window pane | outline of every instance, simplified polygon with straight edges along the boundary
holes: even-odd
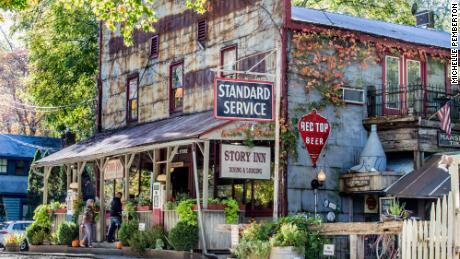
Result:
[[[174,90],[174,106],[175,108],[182,107],[183,103],[183,88],[177,88],[175,89]]]
[[[183,86],[183,64],[179,64],[181,65],[177,65],[172,68],[172,89],[184,87]]]
[[[400,91],[399,84],[400,68],[399,64],[400,64],[399,58],[393,57],[386,57],[386,107],[389,108],[395,108],[395,109],[399,108],[399,99]]]
[[[431,90],[432,88],[441,90],[439,91],[444,91],[445,89],[445,84],[446,80],[445,75],[445,66],[440,61],[434,60],[430,58],[430,59],[427,60],[427,83]],[[449,74],[450,76],[450,70],[449,72],[448,70]]]
[[[8,161],[5,159],[0,159],[0,174],[5,174],[7,173],[7,169],[8,165],[7,167]]]
[[[411,60],[407,60],[407,82],[408,86],[414,86],[421,85],[421,66],[419,61]]]
[[[222,56],[223,60],[222,62],[224,71],[225,70],[236,70],[236,66],[237,54],[236,48],[230,48],[232,49],[223,50],[223,54]],[[222,73],[222,76],[230,75],[233,73]]]
[[[22,161],[17,161],[16,164],[15,172],[18,174],[23,174],[25,170],[25,165],[24,161],[20,160]]]
[[[130,80],[129,87],[129,99],[137,98],[138,94],[137,93],[137,87],[138,89],[137,82],[137,78],[135,79]]]
[[[137,99],[132,99],[134,100],[130,100],[130,118],[133,119],[137,119]]]

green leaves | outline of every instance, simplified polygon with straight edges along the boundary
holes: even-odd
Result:
[[[18,14],[19,21],[18,29],[25,30],[25,40],[29,52],[30,72],[27,84],[27,88],[33,99],[35,104],[41,106],[65,106],[55,111],[45,113],[45,120],[46,127],[62,133],[66,130],[75,131],[78,140],[93,134],[94,114],[94,102],[96,90],[96,84],[98,52],[98,24],[94,15],[88,6],[83,6],[79,8],[66,9],[64,3],[60,0],[41,1],[41,2]],[[36,15],[35,19],[30,19],[30,13]]]

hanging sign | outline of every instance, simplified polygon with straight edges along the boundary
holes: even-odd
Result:
[[[104,180],[108,180],[119,179],[123,178],[124,170],[123,164],[122,163],[120,159],[112,159],[107,162],[107,163],[104,174]]]
[[[218,78],[215,80],[214,99],[214,115],[217,119],[236,120],[270,121],[272,121],[274,113],[273,96],[273,83],[269,82],[224,78]]]
[[[330,132],[330,126],[326,118],[325,118],[320,115],[315,110],[310,113],[304,116],[299,120],[298,127],[302,140],[306,147],[312,160],[313,166],[316,167],[316,162],[326,142]]]
[[[220,178],[253,179],[261,179],[266,180],[270,179],[270,175],[271,155],[269,147],[253,147],[251,148],[246,146],[232,145],[222,145],[221,146],[221,171]]]

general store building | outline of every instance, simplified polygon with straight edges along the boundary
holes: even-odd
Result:
[[[326,172],[327,180],[318,192],[318,212],[324,216],[333,209],[322,205],[326,202],[335,204],[335,220],[346,221],[373,219],[375,214],[367,215],[364,210],[364,195],[384,192],[380,189],[363,186],[365,191],[339,190],[339,178],[357,164],[372,124],[376,124],[388,160],[386,172],[376,172],[377,177],[387,174],[394,178],[419,166],[430,153],[452,150],[456,148],[439,146],[434,138],[439,131],[437,121],[425,119],[443,104],[444,98],[454,95],[456,88],[449,85],[448,66],[441,61],[448,55],[449,35],[443,32],[370,20],[303,8],[291,7],[289,1],[264,0],[242,1],[234,0],[226,1],[214,0],[209,2],[208,11],[202,15],[196,14],[177,1],[157,1],[158,19],[154,33],[135,32],[133,46],[127,48],[118,32],[111,32],[100,26],[100,73],[98,83],[98,107],[97,126],[100,132],[91,138],[64,149],[37,162],[34,167],[45,167],[45,180],[53,166],[67,165],[69,182],[80,182],[81,175],[87,166],[93,166],[97,172],[97,197],[108,202],[116,190],[123,191],[125,200],[142,196],[152,196],[154,183],[160,181],[165,191],[160,204],[165,205],[167,201],[179,199],[183,194],[193,198],[198,194],[204,198],[203,206],[206,211],[208,198],[234,197],[241,204],[242,220],[271,217],[273,213],[273,191],[275,172],[279,166],[279,205],[276,209],[282,214],[307,212],[312,213],[314,209],[314,192],[309,184],[321,168]],[[300,138],[296,138],[289,149],[280,160],[276,160],[275,123],[245,120],[221,120],[214,117],[214,82],[217,77],[275,82],[275,88],[280,87],[280,111],[283,133],[295,131],[295,119],[315,108],[331,122],[332,128],[331,135],[318,163],[319,168],[314,168]],[[368,62],[366,70],[352,60],[340,69],[344,84],[338,85],[342,94],[335,96],[344,102],[340,107],[319,103],[322,94],[316,89],[304,89],[312,78],[301,77],[298,64],[299,36],[326,33],[359,42],[385,45],[384,49],[375,48],[372,53],[379,57],[378,62]],[[228,147],[237,149],[248,145],[268,149],[270,175],[256,179],[246,176],[227,178],[222,170],[221,150]],[[167,213],[156,214],[150,211],[149,224],[162,222],[168,230]],[[423,59],[412,59],[405,53],[422,53]],[[194,178],[193,165],[197,165],[198,187]],[[115,170],[107,173],[107,165]],[[332,51],[338,50],[333,45],[328,47]],[[102,216],[98,224],[105,224]],[[305,48],[304,55],[311,54]],[[104,238],[101,230],[99,239]],[[80,184],[77,191],[82,192]]]

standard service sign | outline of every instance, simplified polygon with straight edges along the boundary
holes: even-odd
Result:
[[[214,109],[215,117],[219,119],[236,120],[272,121],[274,112],[273,109],[273,83],[261,81],[252,81],[227,78],[217,78],[215,81],[214,101],[215,99]]]

